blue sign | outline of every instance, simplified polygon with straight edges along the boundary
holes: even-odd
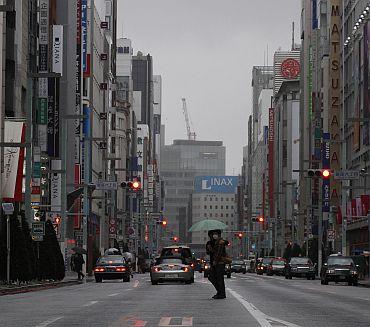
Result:
[[[235,194],[237,189],[238,183],[238,176],[199,176],[195,178],[194,188],[196,193],[230,193]]]
[[[330,133],[323,133],[322,154],[322,168],[325,169],[330,169]],[[330,212],[330,179],[323,179],[322,186],[322,212]]]
[[[81,5],[81,21],[82,41],[82,56],[83,72],[86,72],[87,66],[87,0],[82,0]]]

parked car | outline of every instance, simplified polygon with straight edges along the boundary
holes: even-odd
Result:
[[[267,266],[267,270],[266,271],[267,275],[271,276],[274,275],[284,275],[285,271],[286,261],[284,258],[273,258],[269,266]]]
[[[152,285],[156,285],[160,282],[171,281],[175,281],[184,282],[187,284],[191,284],[194,280],[194,271],[189,264],[185,263],[185,260],[180,257],[169,256],[171,257],[161,257],[152,268],[150,273]]]
[[[231,272],[240,273],[246,274],[246,266],[243,260],[238,259],[234,259],[231,264]]]
[[[316,268],[315,266],[309,258],[303,257],[292,257],[289,263],[286,265],[285,270],[285,278],[288,279],[292,279],[293,275],[295,277],[305,277],[309,280],[310,279],[314,280],[315,278],[316,272]]]
[[[323,266],[321,272],[321,285],[328,285],[328,283],[332,281],[337,282],[346,282],[350,285],[357,286],[358,284],[358,274],[357,267],[351,257],[339,255],[332,255],[328,257],[327,262]]]
[[[125,282],[129,282],[131,274],[129,265],[125,259],[122,255],[109,255],[105,255],[99,258],[94,269],[95,282],[99,283],[106,279],[110,280],[115,279],[121,279]]]
[[[256,271],[258,275],[263,275],[264,272],[267,272],[267,267],[270,265],[273,258],[268,257],[264,257],[266,258],[259,259],[259,264],[258,262]]]

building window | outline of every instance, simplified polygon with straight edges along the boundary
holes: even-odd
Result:
[[[231,209],[234,209],[234,206],[231,206]]]
[[[207,205],[206,206],[205,204],[204,209],[207,209]]]
[[[221,205],[221,209],[223,209],[223,205]]]
[[[210,197],[209,200],[212,201],[212,197]]]
[[[223,201],[223,197],[221,197],[221,201]]]
[[[207,201],[207,198],[205,196],[204,201]]]
[[[226,198],[226,201],[229,201],[229,198]]]
[[[223,213],[222,214],[221,212],[220,217],[223,217]]]
[[[234,217],[234,214],[231,214],[231,217]]]
[[[218,206],[216,204],[215,209],[218,209]]]
[[[216,196],[215,201],[218,201],[218,198]]]
[[[227,205],[226,208],[227,209],[230,207]]]
[[[227,221],[226,220],[226,225],[229,225]]]
[[[210,213],[210,217],[212,217],[212,213]]]
[[[231,225],[234,225],[234,223],[235,222],[231,221]]]
[[[218,215],[219,214],[215,213],[215,217],[218,217]]]
[[[124,53],[124,51],[123,47],[118,47],[117,51],[118,50],[117,52],[120,54]]]
[[[226,215],[227,219],[229,216],[229,214],[227,212]]]
[[[204,217],[207,217],[207,213],[204,213]]]
[[[125,46],[123,51],[125,54],[129,54],[130,52],[129,48],[130,49],[127,45],[126,48]]]

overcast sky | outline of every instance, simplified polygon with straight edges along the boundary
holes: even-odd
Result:
[[[118,0],[118,37],[131,38],[135,55],[138,50],[153,55],[155,74],[162,75],[163,86],[162,123],[166,125],[166,141],[169,145],[173,139],[186,138],[186,129],[183,115],[181,98],[186,97],[189,112],[198,140],[222,140],[227,148],[227,174],[239,174],[242,162],[242,147],[247,144],[247,123],[252,104],[251,93],[251,68],[256,65],[264,65],[268,46],[268,63],[272,63],[273,54],[280,46],[282,50],[290,50],[292,37],[292,22],[296,22],[296,42],[298,42],[300,26],[300,0]]]

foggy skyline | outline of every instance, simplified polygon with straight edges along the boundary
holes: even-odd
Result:
[[[166,144],[171,144],[174,139],[187,139],[186,130],[183,114],[181,98],[185,96],[190,117],[198,140],[221,140],[226,147],[226,174],[239,174],[242,163],[242,149],[247,143],[247,121],[252,109],[251,75],[253,66],[272,64],[274,52],[279,49],[290,50],[292,42],[292,21],[296,24],[295,42],[300,43],[299,35],[300,27],[300,12],[301,2],[296,0],[234,0],[230,1],[220,0],[179,1],[173,0],[143,0],[139,2],[124,0],[119,0],[118,7],[117,37],[126,37],[132,40],[134,55],[139,51],[152,54],[154,73],[162,76],[163,87],[162,100],[162,122],[166,127]]]

